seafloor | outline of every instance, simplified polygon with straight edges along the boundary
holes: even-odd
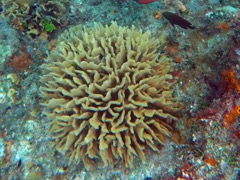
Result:
[[[239,0],[157,0],[153,2],[146,0],[62,0],[58,1],[36,0],[0,0],[0,95],[0,179],[16,180],[20,179],[35,180],[49,179],[58,180],[78,179],[92,180],[118,180],[122,179],[137,180],[171,180],[175,179],[182,180],[222,180],[235,180],[240,179],[240,117],[240,4]],[[150,32],[152,36],[162,42],[159,52],[172,59],[174,64],[172,74],[176,81],[173,85],[175,95],[182,104],[181,115],[177,120],[175,130],[181,134],[169,141],[156,152],[146,148],[144,152],[147,159],[143,163],[135,156],[132,168],[126,167],[120,163],[105,167],[99,166],[92,170],[86,170],[82,162],[69,164],[68,158],[57,151],[52,145],[54,139],[49,131],[49,120],[43,112],[42,100],[39,89],[41,85],[40,80],[42,73],[41,65],[46,62],[47,57],[56,46],[58,36],[65,30],[75,25],[93,27],[95,22],[109,25],[112,21],[116,21],[118,25],[130,27],[134,25],[137,29]],[[196,28],[192,29],[186,29],[176,25],[174,26],[161,14],[166,11],[174,13],[190,22]]]

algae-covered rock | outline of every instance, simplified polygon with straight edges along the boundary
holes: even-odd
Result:
[[[15,47],[18,46],[20,44],[18,39],[17,36],[17,32],[8,25],[7,22],[0,19],[0,27],[1,25],[0,32],[0,72],[3,71],[3,68],[5,64],[12,54],[15,52],[17,48]]]
[[[32,166],[34,167],[31,167],[27,176],[26,175],[26,180],[40,180],[44,179],[44,173],[41,167],[37,166]]]

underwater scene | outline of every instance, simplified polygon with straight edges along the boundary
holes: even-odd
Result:
[[[0,180],[240,180],[240,0],[234,0],[30,0],[0,0],[0,151]]]

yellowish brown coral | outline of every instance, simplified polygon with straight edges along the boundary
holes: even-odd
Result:
[[[14,88],[12,88],[7,92],[9,93],[7,93],[9,98],[10,98],[11,101],[10,104],[14,103],[15,105],[17,102],[15,95],[16,91]]]
[[[7,75],[7,79],[10,79],[12,82],[13,83],[17,85],[17,83],[18,85],[20,81],[18,76],[14,73],[11,73]]]
[[[18,23],[22,22],[19,20],[21,19],[29,13],[30,6],[27,4],[31,3],[27,1],[22,1],[21,3],[18,1],[7,0],[3,0],[2,3],[3,9],[3,13],[1,13],[5,16],[9,16],[12,20],[13,21],[17,21]]]
[[[120,27],[115,23],[109,26],[103,26],[97,23],[94,28],[89,28],[78,26],[73,27],[63,33],[59,39],[56,49],[49,55],[47,63],[41,66],[44,74],[41,79],[42,84],[41,91],[41,95],[45,100],[43,104],[47,116],[51,121],[51,131],[54,135],[57,150],[70,157],[70,162],[77,159],[77,162],[83,161],[87,170],[92,167],[96,159],[100,159],[105,166],[113,165],[116,162],[121,161],[126,168],[132,166],[134,156],[138,156],[142,160],[146,159],[144,152],[148,146],[156,152],[159,144],[164,144],[167,137],[171,137],[172,126],[176,118],[174,114],[179,110],[179,104],[176,99],[172,95],[172,88],[170,83],[168,82],[172,77],[169,72],[172,67],[171,61],[158,53],[159,41],[151,37],[149,32],[143,33],[137,30],[134,26],[130,29],[125,27]]]
[[[65,0],[54,1],[44,0],[14,0],[16,1],[8,0],[2,0],[1,6],[2,5],[3,10],[2,15],[6,17],[9,17],[13,24],[16,29],[22,30],[28,32],[28,34],[34,35],[38,35],[42,32],[50,32],[48,28],[49,28],[50,25],[54,27],[54,29],[56,25],[57,27],[61,25],[61,18],[62,16],[67,10],[69,2]]]

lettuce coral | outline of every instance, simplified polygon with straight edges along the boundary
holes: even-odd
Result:
[[[148,148],[158,152],[159,147],[165,143],[167,137],[171,137],[174,127],[174,123],[177,119],[176,114],[179,111],[180,105],[177,99],[172,95],[173,87],[169,80],[173,78],[169,73],[172,68],[172,63],[170,59],[159,53],[159,42],[156,38],[152,38],[150,33],[138,31],[133,25],[131,28],[124,27],[120,27],[115,23],[109,26],[103,26],[97,23],[94,28],[87,28],[79,25],[71,28],[63,33],[58,40],[58,44],[55,50],[50,53],[47,63],[42,65],[43,75],[41,78],[42,87],[40,89],[43,100],[44,112],[51,121],[51,125],[50,132],[54,135],[56,149],[70,158],[70,162],[76,161],[78,162],[83,161],[86,168],[91,169],[97,161],[106,166],[111,166],[118,162],[122,162],[124,167],[132,167],[134,156],[138,156],[143,162],[145,159],[145,150]]]
[[[50,33],[56,28],[52,28],[56,26],[60,27],[61,23],[60,19],[66,11],[69,3],[65,0],[56,1],[40,0],[19,0],[15,1],[9,0],[3,0],[2,2],[2,6],[3,10],[2,15],[10,18],[11,21],[15,28],[21,30],[26,31],[30,34],[38,35],[42,32],[50,32]],[[51,30],[49,30],[49,25],[51,25]],[[48,27],[45,26],[48,25]]]

